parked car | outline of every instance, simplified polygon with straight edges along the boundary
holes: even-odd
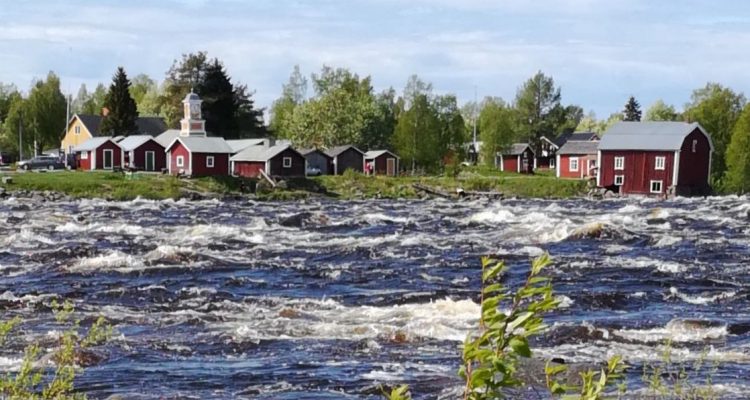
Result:
[[[46,156],[37,156],[27,160],[19,161],[17,165],[18,169],[28,170],[39,169],[53,170],[58,169],[64,169],[65,167],[64,163],[58,157]]]
[[[309,176],[317,176],[321,175],[321,171],[319,168],[312,166],[308,166],[306,170],[306,175]]]

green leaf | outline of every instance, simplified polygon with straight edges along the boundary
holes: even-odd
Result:
[[[533,316],[535,314],[532,312],[527,312],[529,311],[522,313],[509,323],[509,331],[512,331],[529,319],[529,318]]]
[[[511,339],[509,344],[515,353],[523,357],[527,358],[531,357],[531,351],[528,342],[525,338],[516,336]]]

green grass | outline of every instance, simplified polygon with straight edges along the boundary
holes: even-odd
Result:
[[[543,198],[567,198],[581,196],[587,191],[585,181],[557,179],[550,175],[522,175],[489,169],[473,168],[463,170],[457,177],[437,176],[409,177],[370,177],[351,172],[341,176],[322,176],[309,179],[293,179],[288,181],[285,189],[266,189],[257,191],[257,199],[272,201],[297,200],[317,196],[326,196],[345,199],[385,198],[389,199],[418,198],[423,195],[412,186],[418,183],[452,193],[459,187],[467,191],[488,191],[499,192],[508,197]],[[137,174],[133,177],[111,172],[65,172],[52,173],[27,173],[11,174],[14,183],[0,186],[9,191],[25,190],[30,191],[50,191],[62,193],[77,198],[102,198],[116,200],[131,200],[137,197],[149,199],[176,199],[191,193],[206,194],[218,196],[236,194],[255,188],[255,182],[231,177],[207,177],[191,179],[178,179],[169,175]]]

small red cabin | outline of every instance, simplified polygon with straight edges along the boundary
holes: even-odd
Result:
[[[592,176],[596,176],[597,169],[598,149],[598,141],[567,141],[557,153],[557,165],[556,172],[558,178],[569,178],[584,179]]]
[[[90,139],[72,150],[76,153],[76,158],[78,165],[78,169],[85,170],[109,170],[122,167],[122,151],[118,144],[111,138],[107,137],[96,137]]]
[[[598,186],[611,188],[622,194],[672,195],[704,195],[710,192],[709,178],[713,145],[709,134],[698,123],[672,122],[619,122],[609,129],[602,139],[599,148],[600,169],[597,179]]]
[[[393,153],[387,150],[378,150],[376,151],[368,151],[364,156],[366,172],[367,172],[368,165],[371,165],[373,175],[397,176],[399,169],[399,157]]]
[[[517,143],[512,145],[504,151],[497,154],[495,162],[497,167],[502,171],[521,173],[533,173],[534,169],[534,160],[535,154],[528,143]]]
[[[161,171],[166,169],[166,153],[164,147],[156,141],[153,137],[144,135],[128,136],[118,143],[122,150],[123,165],[127,168],[144,171]]]
[[[304,177],[306,173],[306,160],[304,156],[288,145],[277,145],[272,147],[258,146],[251,146],[231,157],[232,173],[235,176],[239,176],[253,178],[260,176],[262,171],[272,177]]]
[[[195,177],[200,176],[228,176],[230,173],[229,164],[229,160],[232,149],[222,138],[216,137],[190,136],[181,137],[175,139],[170,145],[166,147],[166,153],[167,167],[170,174],[191,176]]]
[[[340,175],[350,169],[356,172],[362,173],[364,170],[364,152],[352,145],[344,145],[329,149],[325,152],[332,160],[332,170],[334,175]]]

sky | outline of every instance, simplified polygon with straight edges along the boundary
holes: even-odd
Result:
[[[281,0],[97,0],[0,0],[0,81],[27,90],[35,78],[43,78],[51,69],[62,78],[64,92],[74,95],[83,82],[91,89],[99,82],[109,83],[117,66],[123,66],[131,77],[143,73],[161,81],[174,60],[184,53],[203,51],[223,61],[231,78],[255,91],[256,105],[268,108],[279,95],[295,64],[308,76],[325,65],[348,68],[362,76],[371,75],[376,91],[393,87],[400,91],[413,73],[432,83],[437,93],[454,93],[462,104],[477,97],[496,96],[512,101],[520,85],[539,70],[552,77],[561,88],[563,104],[576,104],[602,118],[622,109],[629,96],[635,96],[645,108],[659,98],[682,109],[693,91],[711,80],[745,93],[750,85],[750,0]]]

